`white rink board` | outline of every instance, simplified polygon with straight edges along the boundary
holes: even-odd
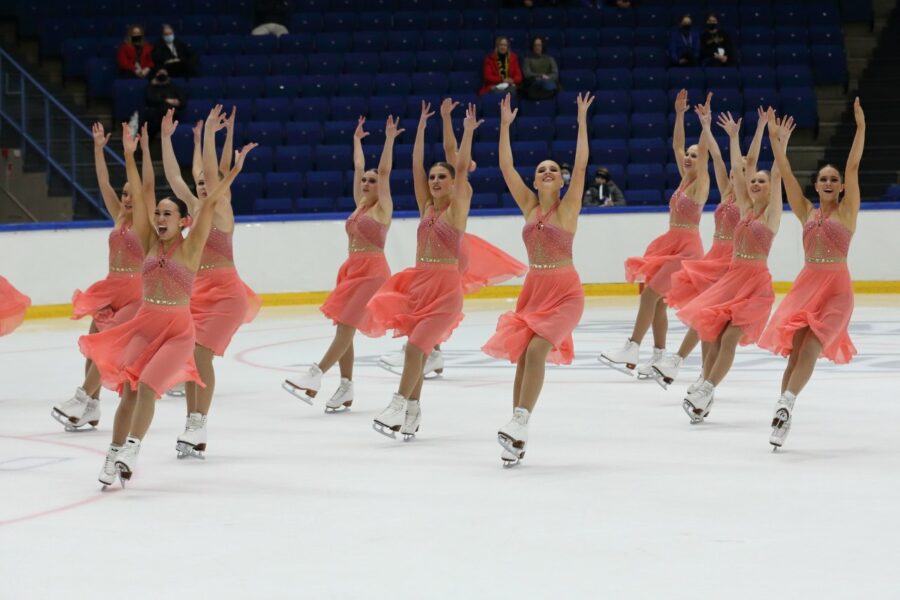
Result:
[[[346,237],[342,219],[243,223],[237,225],[235,240],[236,262],[242,277],[258,293],[326,291],[332,289],[339,266],[346,258]],[[106,274],[108,228],[0,232],[0,273],[33,299],[35,305],[69,303],[74,289],[83,289]],[[667,213],[631,213],[585,214],[580,217],[574,252],[576,266],[584,283],[611,283],[624,281],[623,261],[628,257],[641,254],[652,239],[667,230]],[[900,281],[900,235],[900,210],[868,210],[860,212],[857,235],[851,247],[849,266],[855,280]],[[801,226],[793,216],[786,213],[771,253],[770,267],[775,281],[792,281],[802,264]],[[521,238],[522,216],[470,217],[467,231],[480,236],[526,263],[527,261]],[[411,266],[414,260],[416,219],[396,218],[388,235],[386,255],[393,271]],[[707,249],[712,242],[713,216],[708,212],[703,215],[700,231]]]

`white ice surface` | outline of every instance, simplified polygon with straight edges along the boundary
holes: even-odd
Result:
[[[468,316],[446,347],[445,379],[425,383],[421,434],[411,443],[389,440],[370,429],[373,416],[387,404],[399,378],[376,367],[377,354],[398,348],[399,341],[357,338],[356,398],[351,413],[326,416],[321,408],[338,383],[333,371],[313,408],[280,390],[281,379],[321,356],[333,330],[313,309],[268,309],[237,335],[225,359],[219,359],[207,461],[176,461],[174,445],[184,421],[183,400],[162,399],[130,487],[101,493],[96,479],[109,438],[116,397],[104,390],[100,430],[67,435],[48,415],[51,404],[72,394],[83,365],[74,343],[88,323],[63,320],[31,321],[0,342],[0,598],[503,598],[696,598],[900,598],[900,434],[900,309],[897,297],[859,297],[851,332],[861,355],[846,367],[822,362],[797,404],[794,428],[783,451],[773,454],[768,443],[769,422],[785,361],[755,348],[741,348],[705,425],[691,426],[679,405],[685,388],[697,375],[696,356],[669,391],[630,379],[595,362],[600,349],[618,347],[630,331],[635,299],[591,300],[575,337],[578,356],[571,367],[551,367],[533,420],[527,457],[521,466],[503,471],[494,432],[510,417],[512,366],[484,357],[478,350],[507,304],[499,301],[467,302]],[[669,347],[676,348],[684,329],[672,316]]]

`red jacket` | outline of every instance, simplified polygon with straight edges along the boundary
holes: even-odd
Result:
[[[494,51],[485,57],[483,64],[483,86],[479,93],[483,95],[491,90],[491,88],[503,81],[500,75],[496,51]],[[512,79],[517,87],[522,83],[523,77],[519,64],[517,55],[510,50],[508,53],[508,78]]]
[[[124,71],[133,72],[136,59],[136,47],[130,43],[124,42],[119,47],[117,54],[117,64],[120,70]],[[142,68],[152,68],[154,65],[152,58],[153,45],[145,42],[142,47],[140,62]]]

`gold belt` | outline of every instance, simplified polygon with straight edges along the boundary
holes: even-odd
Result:
[[[234,267],[234,262],[226,262],[224,263],[201,264],[198,269],[200,271],[213,269],[224,268],[230,268]]]
[[[714,239],[719,240],[731,241],[733,240],[733,236],[727,236],[723,234],[714,234]]]
[[[365,252],[383,252],[383,248],[372,245],[367,246],[352,246],[348,249],[350,253]]]
[[[444,258],[422,257],[418,257],[417,261],[426,263],[445,264],[457,264],[459,259],[453,258]]]
[[[114,267],[110,266],[109,269],[110,272],[119,273],[137,273],[142,271],[142,267]]]
[[[739,252],[735,252],[734,257],[745,260],[767,260],[767,255],[759,254],[747,254]]]
[[[693,224],[670,223],[670,228],[694,229],[698,229],[698,225],[694,224]]]
[[[843,263],[847,261],[846,257],[821,258],[815,257],[806,257],[806,262],[819,264],[838,263]]]
[[[573,265],[573,261],[570,259],[568,260],[561,261],[554,263],[533,263],[529,264],[529,269],[541,270],[561,268],[571,266]]]
[[[157,305],[172,306],[185,305],[189,305],[189,299],[182,301],[176,301],[144,297],[143,300],[145,302]]]

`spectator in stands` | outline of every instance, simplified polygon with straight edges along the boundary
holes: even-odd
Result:
[[[559,72],[557,64],[554,58],[544,53],[544,39],[539,36],[532,38],[531,53],[523,62],[524,85],[522,91],[524,97],[534,100],[540,100],[553,98],[559,90]]]
[[[607,168],[601,167],[595,173],[593,184],[586,189],[583,201],[585,205],[606,207],[613,206],[625,206],[625,199],[621,190],[611,179],[610,173]]]
[[[560,171],[561,177],[563,181],[563,186],[567,186],[571,179],[571,166],[567,163],[560,163]]]
[[[119,47],[117,54],[117,62],[121,76],[145,78],[149,75],[154,65],[152,57],[153,46],[146,42],[143,28],[138,25],[128,26],[125,39]]]
[[[165,68],[170,77],[189,77],[196,74],[194,53],[186,43],[175,38],[173,26],[165,23],[162,27],[162,41],[153,48],[152,57],[155,68]]]
[[[699,36],[693,29],[692,19],[690,14],[683,14],[679,20],[679,24],[671,33],[669,51],[671,66],[695,66],[698,64],[700,44]]]
[[[483,95],[489,92],[506,94],[507,93],[515,94],[518,86],[522,84],[522,74],[517,55],[509,50],[509,39],[502,36],[496,39],[495,50],[485,57],[483,65],[483,86],[479,93]]]
[[[170,108],[174,108],[175,112],[174,116],[177,121],[185,102],[184,93],[172,82],[166,69],[160,68],[145,90],[145,104],[143,112],[143,121],[147,123],[151,139],[159,133],[162,118]]]
[[[251,33],[254,35],[274,35],[279,37],[288,33],[287,24],[290,18],[290,6],[288,0],[256,0],[253,2],[254,14],[254,28]]]
[[[700,61],[702,66],[735,66],[737,61],[731,36],[726,32],[720,29],[718,25],[718,16],[712,12],[707,15],[706,22],[706,30],[702,33],[700,41]]]

